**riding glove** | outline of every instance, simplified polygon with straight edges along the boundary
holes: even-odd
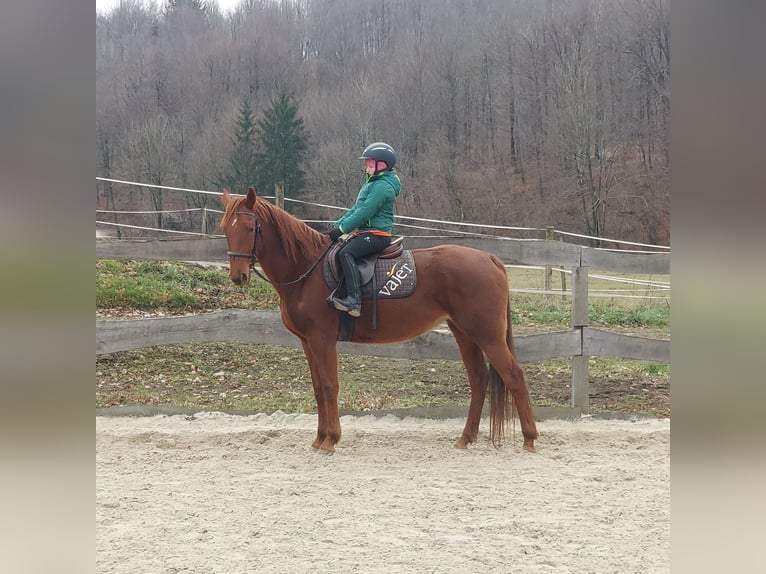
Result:
[[[330,240],[334,242],[343,234],[341,230],[338,228],[332,228],[328,233],[327,235],[329,236]]]

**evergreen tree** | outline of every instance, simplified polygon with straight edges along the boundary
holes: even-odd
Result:
[[[283,182],[285,197],[296,198],[302,191],[305,179],[303,167],[308,147],[308,134],[302,118],[298,114],[298,105],[285,89],[278,93],[264,113],[264,117],[257,122],[256,131],[258,137],[259,151],[256,156],[257,160],[259,190],[266,195],[272,194],[275,182]]]
[[[249,102],[245,99],[240,107],[236,121],[236,130],[232,142],[232,150],[225,167],[216,179],[216,185],[230,189],[233,193],[244,194],[249,186],[257,184],[257,174],[255,144],[255,119]]]

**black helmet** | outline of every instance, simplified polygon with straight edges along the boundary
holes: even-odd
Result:
[[[377,142],[371,144],[366,147],[362,155],[357,159],[372,159],[376,161],[385,161],[389,169],[393,169],[396,163],[396,154],[393,148],[388,144],[381,142]]]

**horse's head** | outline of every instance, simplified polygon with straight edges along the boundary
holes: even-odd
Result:
[[[258,224],[254,210],[256,199],[255,191],[250,186],[246,196],[230,194],[228,189],[223,189],[222,202],[225,208],[225,213],[221,222],[221,226],[227,239],[228,251],[230,266],[230,279],[239,286],[249,282],[251,266],[255,264],[256,237],[258,229]]]

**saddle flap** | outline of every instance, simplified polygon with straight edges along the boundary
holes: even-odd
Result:
[[[362,299],[369,299],[373,297],[371,280],[374,274],[376,278],[375,285],[377,298],[396,298],[405,297],[412,293],[416,285],[416,272],[412,251],[403,249],[403,244],[400,239],[389,257],[381,257],[371,256],[356,261],[360,272],[360,282],[362,286]],[[325,259],[323,266],[325,282],[331,291],[337,288],[343,274],[337,261],[337,255],[342,245],[332,246]]]

